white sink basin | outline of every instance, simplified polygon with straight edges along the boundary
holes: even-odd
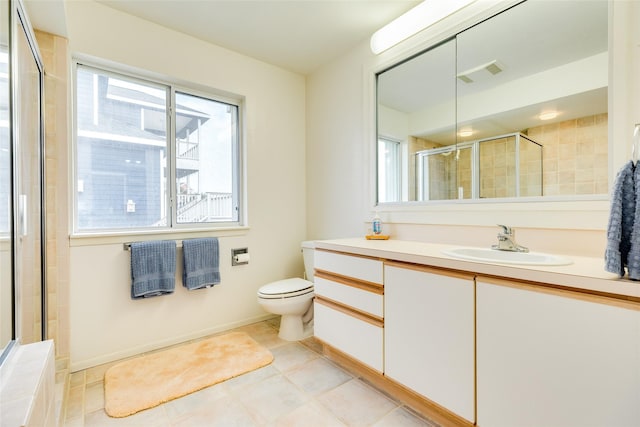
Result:
[[[531,265],[568,265],[574,262],[570,259],[565,257],[543,253],[531,252],[515,252],[495,250],[487,248],[456,248],[448,250],[444,250],[443,253],[449,256],[465,260],[508,264]]]

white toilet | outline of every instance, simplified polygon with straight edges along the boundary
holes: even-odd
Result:
[[[289,278],[264,285],[257,291],[258,303],[268,312],[281,315],[279,337],[284,340],[295,341],[310,337],[313,333],[313,307],[314,287],[313,282],[300,278]],[[312,280],[314,272],[313,257],[314,245],[312,241],[302,242],[302,248],[306,277]]]

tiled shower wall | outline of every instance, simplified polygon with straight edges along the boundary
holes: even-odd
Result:
[[[548,196],[565,195],[607,194],[609,188],[608,177],[608,113],[594,115],[530,128],[522,132],[536,142],[542,145],[542,195]],[[512,140],[502,139],[483,143],[480,155],[481,170],[480,198],[509,197],[515,196],[515,146]],[[456,199],[462,189],[464,199],[471,196],[471,171],[468,156],[471,150],[460,150],[458,162],[451,163],[456,158],[433,158],[430,165],[434,170],[430,180],[431,198],[435,200],[444,199]],[[521,196],[540,196],[540,168],[536,150],[531,161],[520,162]],[[412,137],[409,144],[410,153],[440,146],[435,143]],[[534,147],[524,139],[521,143],[521,156],[526,157],[526,149]],[[411,155],[410,176],[415,176],[415,163]],[[410,194],[416,194],[415,180],[410,180]],[[442,170],[456,170],[457,163],[457,175],[448,176]]]
[[[608,114],[605,113],[557,123],[530,128],[527,133],[530,138],[543,145],[543,195],[594,194],[607,194],[609,186],[608,181]]]
[[[68,230],[69,207],[68,200],[69,195],[68,176],[69,165],[68,160],[68,143],[70,135],[67,123],[69,101],[68,97],[69,55],[67,39],[39,31],[35,31],[36,36],[45,69],[45,144],[46,176],[46,204],[45,208],[46,224],[46,283],[47,289],[45,301],[47,310],[47,339],[53,339],[55,346],[56,370],[63,373],[68,369],[70,349],[69,295],[70,281]]]
[[[569,195],[607,194],[609,186],[608,179],[608,114],[604,113],[530,128],[522,133],[542,146],[542,196]],[[483,143],[480,156],[481,164],[480,168],[481,174],[480,197],[511,197],[515,195],[515,162],[515,146],[511,140],[502,139]],[[521,141],[520,186],[521,196],[539,196],[540,168],[538,160],[526,161],[527,154],[526,149],[535,147],[524,139]],[[468,163],[461,158],[458,166],[459,170],[458,182],[460,186],[469,185],[461,177],[470,176],[470,171],[466,171]],[[453,193],[449,198],[458,198]]]
[[[506,137],[488,141],[484,141],[479,144],[480,178],[480,198],[513,197],[517,195],[524,197],[529,196],[542,196],[542,172],[541,147],[523,137],[520,137],[519,148],[519,160],[516,156],[516,135]],[[519,170],[519,189],[517,189],[516,171]]]
[[[508,197],[514,197],[516,193],[515,165],[516,161],[515,140],[515,136],[510,136],[480,143],[480,152],[479,156],[480,164],[480,198]]]

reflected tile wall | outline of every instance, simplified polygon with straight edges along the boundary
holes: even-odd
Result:
[[[528,136],[543,145],[543,195],[600,194],[606,194],[609,188],[608,177],[608,113],[595,115],[536,127],[528,129]]]

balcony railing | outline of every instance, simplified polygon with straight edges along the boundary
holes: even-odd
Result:
[[[177,204],[178,211],[177,216],[178,223],[191,223],[233,220],[233,199],[231,193],[208,192],[199,194],[182,194],[178,195]]]
[[[178,140],[177,147],[177,158],[184,159],[195,160],[199,160],[199,143],[186,141]]]

